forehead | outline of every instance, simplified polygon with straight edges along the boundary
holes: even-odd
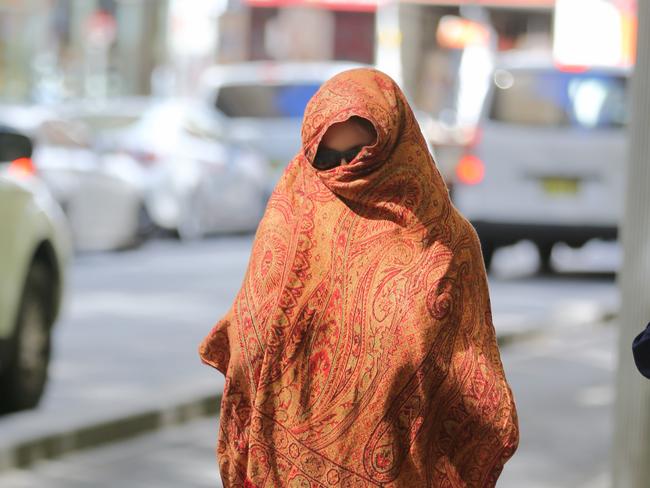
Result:
[[[321,141],[321,143],[329,148],[337,150],[345,150],[358,145],[370,145],[376,138],[376,134],[374,129],[368,121],[362,122],[363,119],[349,119],[343,122],[333,124],[327,129]]]

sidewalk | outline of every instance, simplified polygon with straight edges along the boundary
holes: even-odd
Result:
[[[57,457],[67,453],[131,437],[165,427],[186,422],[202,416],[213,415],[217,412],[223,386],[222,376],[215,372],[208,371],[209,378],[194,380],[188,383],[185,379],[177,384],[155,393],[143,390],[139,395],[130,385],[117,381],[113,384],[103,386],[115,394],[113,401],[107,400],[97,404],[91,404],[80,399],[76,401],[72,398],[68,409],[42,409],[13,415],[0,420],[0,471],[14,467],[25,467],[36,461]],[[508,344],[540,335],[545,331],[541,328],[510,326],[505,334],[499,335],[499,341]],[[178,369],[196,369],[192,376],[203,376],[200,365],[182,367]],[[130,391],[134,392],[132,396],[126,394]]]
[[[227,309],[238,287],[248,258],[250,237],[239,237],[193,245],[190,252],[176,244],[162,243],[120,255],[83,257],[75,264],[72,275],[70,299],[55,336],[55,351],[49,387],[41,406],[33,411],[0,417],[0,471],[29,465],[37,461],[123,439],[216,413],[224,377],[199,362],[196,347],[213,322]],[[592,291],[571,300],[548,301],[530,288],[548,285],[498,280],[491,285],[498,338],[502,345],[533,337],[555,327],[563,328],[587,324],[611,315],[612,304]],[[500,296],[515,297],[516,305],[501,302]],[[206,273],[205,269],[218,270],[221,280],[214,279],[216,271]]]
[[[160,427],[217,411],[223,384],[222,376],[199,362],[198,345],[211,326],[227,309],[239,286],[250,250],[250,237],[246,236],[185,246],[173,241],[154,242],[140,249],[114,254],[81,255],[74,263],[69,278],[68,299],[62,316],[56,326],[54,338],[54,354],[47,391],[38,409],[0,417],[0,471],[15,466],[27,466],[35,461],[137,435]],[[219,270],[221,279],[215,279],[215,273],[204,270]]]
[[[502,359],[517,402],[521,434],[519,449],[506,465],[497,488],[605,488],[609,487],[612,431],[617,328],[611,323],[605,326],[598,324],[566,329],[556,329],[545,335],[502,349]],[[214,451],[218,425],[215,416],[159,430],[150,434],[69,455],[55,461],[37,463],[28,470],[15,469],[0,473],[0,485],[15,488],[112,488],[116,487],[203,488],[221,486]]]

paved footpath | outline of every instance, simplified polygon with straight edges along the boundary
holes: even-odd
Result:
[[[595,325],[576,329],[556,330],[544,337],[503,347],[502,357],[518,404],[521,433],[520,447],[513,459],[508,463],[498,484],[498,488],[607,488],[611,433],[612,385],[615,356],[616,330],[613,325]],[[38,463],[29,471],[16,470],[0,475],[0,488],[181,488],[212,488],[220,486],[217,468],[213,457],[217,424],[215,417],[193,421],[180,427],[165,429],[157,433],[68,456],[56,461]]]
[[[228,308],[241,282],[250,251],[251,236],[212,239],[189,244],[169,240],[153,241],[138,249],[119,253],[81,255],[71,268],[68,298],[64,313],[56,328],[51,380],[42,405],[36,410],[0,418],[0,471],[73,450],[86,448],[191,419],[217,409],[217,397],[223,386],[222,376],[199,363],[196,346],[213,324]],[[571,275],[539,278],[523,274],[516,253],[495,255],[495,265],[502,261],[501,274],[496,273],[490,284],[497,333],[504,342],[519,335],[589,322],[616,308],[618,294],[612,277]]]

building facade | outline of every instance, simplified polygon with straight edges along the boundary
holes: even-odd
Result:
[[[167,30],[167,0],[0,0],[0,98],[9,101],[47,102],[74,97],[102,97],[126,94],[149,94],[152,90],[152,75],[156,67],[165,61],[167,54],[166,38]]]

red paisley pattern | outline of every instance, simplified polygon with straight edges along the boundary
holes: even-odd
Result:
[[[200,348],[201,358],[226,376],[217,451],[225,487],[492,487],[518,443],[518,426],[512,394],[505,379],[492,324],[486,277],[475,231],[450,203],[447,191],[404,96],[392,80],[376,70],[362,69],[345,72],[328,81],[309,103],[303,125],[303,149],[289,165],[272,196],[258,230],[245,280],[230,310],[205,339]],[[353,115],[366,118],[374,124],[379,137],[349,165],[317,172],[310,164],[326,128]]]

